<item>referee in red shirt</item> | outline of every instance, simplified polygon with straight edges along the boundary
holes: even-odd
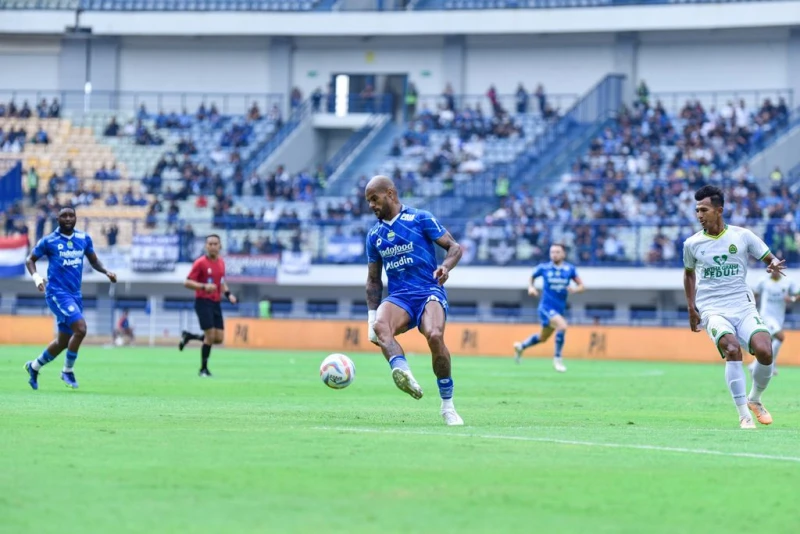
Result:
[[[233,304],[237,304],[237,298],[230,292],[225,280],[225,264],[220,255],[221,243],[220,237],[214,233],[206,237],[205,248],[205,254],[195,261],[187,278],[184,283],[185,288],[195,290],[195,309],[203,334],[194,334],[184,330],[178,347],[181,351],[190,340],[196,340],[203,341],[201,353],[202,357],[202,365],[199,373],[199,377],[211,377],[208,364],[212,345],[222,343],[224,339],[224,324],[221,306],[221,298],[223,294]]]

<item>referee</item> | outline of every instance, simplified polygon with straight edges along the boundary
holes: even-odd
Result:
[[[180,352],[190,340],[202,341],[200,377],[212,377],[208,365],[212,345],[222,343],[224,339],[224,324],[220,301],[223,293],[231,304],[237,304],[237,298],[230,292],[225,280],[225,261],[220,257],[221,241],[220,237],[214,233],[206,237],[205,246],[205,254],[195,261],[184,283],[185,287],[195,291],[195,309],[203,334],[194,334],[183,330],[179,347]]]

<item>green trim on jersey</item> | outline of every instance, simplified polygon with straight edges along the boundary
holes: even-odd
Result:
[[[721,341],[722,337],[728,334],[734,334],[734,332],[728,331],[724,331],[718,335],[715,340],[715,345],[722,359],[725,359],[725,356],[719,346],[719,342]]]
[[[770,250],[768,249],[759,259],[759,261],[763,260],[766,256],[770,254]]]
[[[725,224],[723,231],[719,234],[715,236],[707,233],[706,230],[703,230],[703,235],[711,239],[717,240],[723,236],[726,232],[728,228],[728,224]]]

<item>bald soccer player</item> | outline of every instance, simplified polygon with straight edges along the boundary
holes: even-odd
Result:
[[[412,374],[402,348],[394,337],[416,327],[424,335],[431,350],[433,368],[442,401],[441,414],[446,425],[463,425],[463,421],[454,408],[450,353],[444,342],[444,333],[448,306],[446,293],[443,286],[462,255],[461,247],[431,213],[402,205],[393,181],[386,176],[376,176],[370,180],[365,189],[365,196],[378,221],[367,234],[368,277],[366,287],[370,341],[380,347],[392,370],[392,377],[398,388],[417,399],[423,397],[423,391]],[[388,297],[381,300],[383,289],[381,271],[383,267],[388,278]],[[441,265],[437,265],[434,243],[447,252]]]

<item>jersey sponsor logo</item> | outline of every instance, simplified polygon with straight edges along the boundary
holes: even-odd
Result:
[[[84,254],[84,250],[70,250],[66,251],[60,251],[59,253],[59,257],[66,258],[82,258]]]
[[[382,245],[382,240],[379,236],[376,241],[376,247],[380,247],[381,243]]]
[[[82,258],[73,258],[71,259],[66,259],[62,262],[62,266],[65,267],[69,266],[74,267],[82,266]]]
[[[736,245],[732,244],[729,247],[729,253],[734,254],[736,254],[738,251]]]
[[[385,270],[387,271],[403,267],[414,264],[414,258],[407,256],[403,256],[394,261],[390,261],[385,264]]]
[[[413,252],[414,246],[413,241],[411,243],[396,245],[380,250],[380,253],[383,258],[394,257],[392,256],[403,255]]]
[[[707,279],[712,278],[724,278],[739,275],[739,265],[726,263],[728,259],[727,255],[723,254],[712,258],[717,265],[709,267],[705,267],[703,271],[703,277]]]
[[[60,242],[57,246],[57,250],[62,251],[64,247],[62,243],[61,245]]]
[[[412,214],[408,213],[406,214],[402,214],[400,218],[400,220],[410,222],[414,220],[415,216],[415,214]]]

